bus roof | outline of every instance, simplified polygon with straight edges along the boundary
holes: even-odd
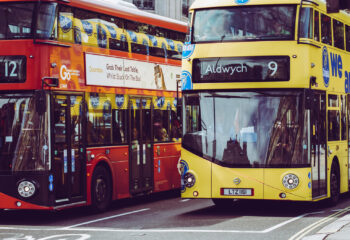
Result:
[[[184,22],[155,14],[140,10],[132,4],[121,0],[64,0],[66,1],[58,0],[42,0],[42,2],[57,2],[66,4],[73,7],[77,7],[88,10],[106,14],[139,22],[145,23],[164,28],[169,29],[176,31],[185,32],[187,31],[187,24]],[[5,2],[15,2],[20,1],[18,0],[0,0],[0,3]],[[22,2],[35,2],[39,0],[20,0]]]

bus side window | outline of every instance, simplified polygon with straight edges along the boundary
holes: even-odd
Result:
[[[124,109],[120,110],[113,110],[113,127],[112,125],[113,131],[113,144],[126,144],[127,142],[127,116],[128,111]]]
[[[330,45],[332,45],[332,35],[331,22],[331,18],[329,16],[322,14],[321,15],[321,42]]]
[[[331,141],[339,141],[340,139],[340,112],[339,110],[335,110],[331,109],[333,110],[328,110],[328,140]],[[337,95],[329,95],[328,98],[328,106],[331,107],[335,108],[339,108],[339,100]]]
[[[312,20],[313,13],[313,9],[311,8],[302,8],[301,14],[300,31],[300,37],[303,38],[307,38],[312,39],[312,35],[313,33],[312,29],[313,25],[313,18]]]
[[[154,141],[157,142],[164,142],[169,141],[169,111],[167,110],[154,110],[153,125],[154,137]]]
[[[341,97],[341,140],[347,140],[347,134],[346,117],[346,97],[347,96],[343,95]]]
[[[344,50],[344,24],[341,22],[334,19],[333,20],[333,32],[334,46],[336,47]]]
[[[350,26],[346,25],[345,27],[346,35],[346,49],[349,53],[350,51]]]
[[[319,20],[319,12],[315,10],[314,13],[314,40],[316,41],[320,41],[320,37],[319,24],[320,23]]]

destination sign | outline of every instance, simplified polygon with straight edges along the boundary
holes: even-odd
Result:
[[[193,80],[194,83],[203,83],[226,82],[259,82],[282,81],[289,81],[290,77],[290,58],[287,56],[267,56],[262,57],[251,57],[247,58],[243,57],[221,58],[194,59]]]
[[[26,57],[24,56],[0,56],[0,83],[20,83],[25,82],[26,78]]]

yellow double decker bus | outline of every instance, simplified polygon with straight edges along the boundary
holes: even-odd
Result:
[[[349,172],[350,72],[350,15],[344,11],[328,15],[325,1],[317,0],[221,0],[214,1],[196,0],[190,9],[191,19],[188,42],[184,45],[182,78],[183,98],[183,134],[181,160],[179,166],[182,176],[182,198],[211,198],[216,205],[231,205],[234,199],[254,199],[304,201],[317,201],[328,198],[329,202],[335,204],[342,193],[348,192],[350,183]]]

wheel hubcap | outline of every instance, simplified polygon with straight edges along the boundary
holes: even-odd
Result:
[[[96,198],[98,202],[102,202],[106,198],[107,190],[107,186],[105,181],[103,180],[105,179],[99,178],[96,183],[96,188],[95,190],[96,194]]]

